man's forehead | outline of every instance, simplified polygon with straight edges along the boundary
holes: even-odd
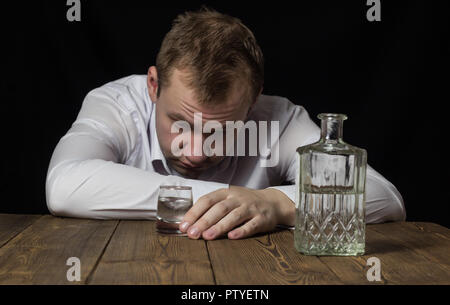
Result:
[[[188,116],[193,116],[194,113],[202,113],[203,119],[206,120],[219,120],[217,121],[243,118],[242,117],[242,113],[246,108],[246,104],[243,99],[245,95],[244,92],[240,86],[234,86],[230,92],[229,97],[223,101],[212,101],[211,103],[207,104],[200,103],[196,97],[195,90],[188,88],[182,80],[183,76],[183,72],[175,69],[167,92],[171,103],[172,109],[170,109],[173,114]]]
[[[222,126],[223,129],[225,129],[227,125],[227,122],[231,121],[229,120],[206,119],[201,112],[200,117],[198,112],[196,115],[192,116],[186,117],[182,114],[174,111],[169,111],[168,115],[172,120],[177,121],[184,121],[188,123],[193,128],[196,121],[197,119],[197,123],[201,118],[201,126],[203,126],[208,122],[218,122],[218,124]]]

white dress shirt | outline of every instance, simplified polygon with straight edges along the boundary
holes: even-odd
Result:
[[[189,179],[181,176],[167,164],[159,145],[155,127],[155,105],[150,99],[146,83],[146,75],[132,75],[106,84],[88,93],[76,120],[66,135],[61,138],[54,151],[47,174],[46,187],[47,206],[52,215],[101,219],[154,219],[156,215],[157,200],[159,185],[163,183],[171,183],[192,186],[194,202],[203,195],[218,189],[235,185],[256,189],[274,187],[285,193],[293,202],[295,198],[295,185],[279,185],[286,181],[294,183],[297,170],[296,157],[296,148],[317,141],[320,136],[320,129],[310,118],[306,110],[302,106],[295,105],[285,98],[261,95],[249,114],[249,120],[260,121],[279,121],[279,130],[280,136],[277,151],[272,146],[272,153],[280,152],[278,166],[270,167],[261,167],[262,155],[227,157],[216,166],[205,171],[196,179]],[[368,165],[366,187],[366,222],[373,223],[388,221],[405,220],[406,215],[402,197],[393,185]]]

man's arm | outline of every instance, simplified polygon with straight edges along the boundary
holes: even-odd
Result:
[[[215,190],[229,186],[225,184],[187,179],[175,176],[166,176],[153,172],[121,164],[132,154],[139,142],[139,135],[133,116],[113,101],[109,91],[100,88],[93,91],[87,96],[76,121],[68,132],[60,141],[54,151],[47,174],[46,187],[47,207],[52,214],[59,216],[105,219],[109,218],[132,219],[150,219],[156,217],[156,209],[158,192],[160,183],[167,183],[191,185],[193,189],[194,202],[200,197]]]

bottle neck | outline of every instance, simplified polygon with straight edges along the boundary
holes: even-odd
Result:
[[[346,115],[332,114],[322,114],[318,116],[321,120],[321,141],[342,141],[343,137],[343,121],[346,119]]]

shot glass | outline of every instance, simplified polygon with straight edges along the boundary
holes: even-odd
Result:
[[[186,212],[192,207],[193,203],[192,189],[191,186],[165,185],[160,185],[157,208],[157,213],[156,230],[161,233],[180,235],[184,236],[187,235],[179,230],[179,226]]]

